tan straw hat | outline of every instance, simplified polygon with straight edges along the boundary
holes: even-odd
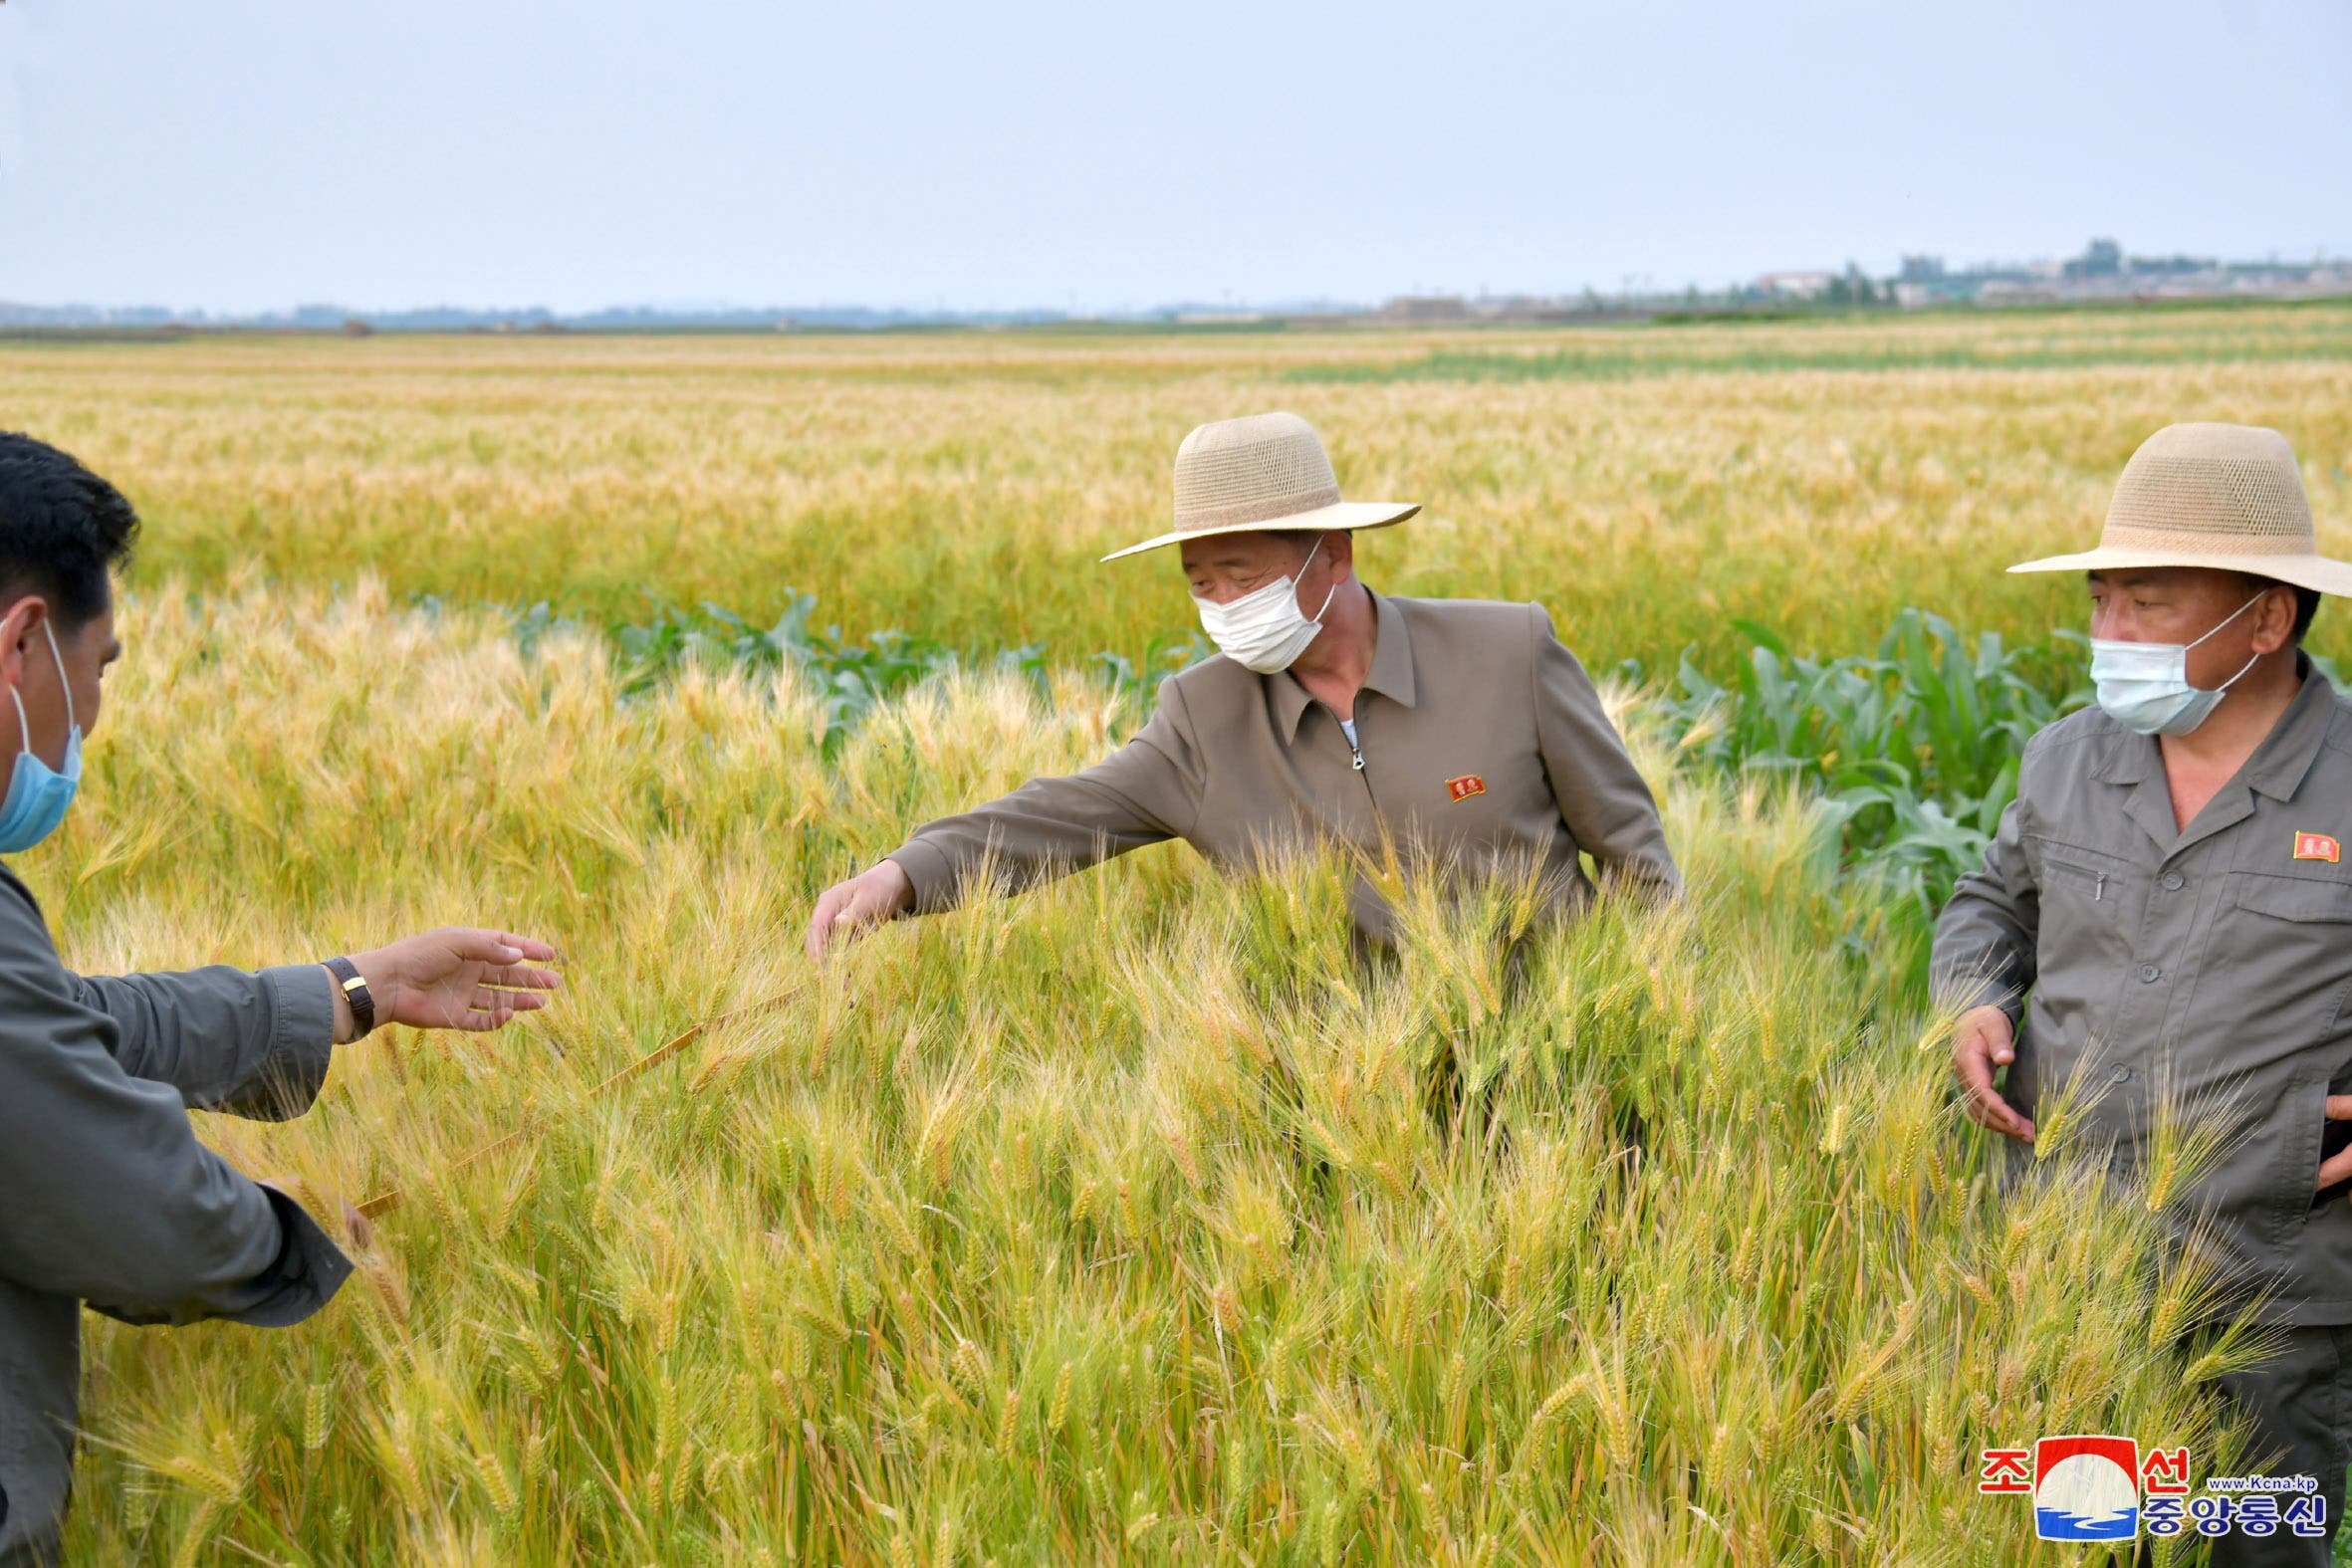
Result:
[[[1353,530],[1390,526],[1416,513],[1419,504],[1344,501],[1320,439],[1306,420],[1289,412],[1273,412],[1207,423],[1196,428],[1180,444],[1175,463],[1175,530],[1100,558],[1105,561],[1198,537],[1276,529]]]
[[[2170,566],[2205,567],[2248,572],[2331,595],[2352,595],[2352,564],[2319,556],[2313,519],[2297,462],[2286,439],[2274,429],[2221,423],[2180,423],[2163,428],[2147,439],[2130,459],[2114,492],[2098,549],[2010,565],[2010,572],[2111,569]]]

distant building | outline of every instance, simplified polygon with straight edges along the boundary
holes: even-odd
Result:
[[[1445,323],[1469,321],[1472,315],[1467,301],[1459,296],[1405,296],[1389,299],[1378,313],[1383,319],[1408,323]]]
[[[1975,298],[1987,304],[2022,304],[2054,302],[2064,297],[2055,282],[2036,278],[1988,277],[1976,292]]]
[[[2112,239],[2091,239],[2082,256],[2063,263],[2062,275],[2069,280],[2086,280],[2116,277],[2124,271],[2122,252],[2119,243]]]
[[[1814,299],[1827,293],[1837,275],[1827,271],[1785,271],[1759,275],[1755,285],[1757,292],[1767,296],[1787,298]]]
[[[1468,306],[1472,313],[1481,318],[1500,321],[1521,321],[1537,320],[1556,314],[1558,309],[1554,302],[1537,296],[1526,295],[1497,296],[1481,295]]]
[[[1941,256],[1923,255],[1907,255],[1902,257],[1897,281],[1899,285],[1931,285],[1945,278],[1945,264]]]

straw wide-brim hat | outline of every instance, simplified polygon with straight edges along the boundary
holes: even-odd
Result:
[[[2352,595],[2352,564],[2321,556],[2300,470],[2287,439],[2271,428],[2202,422],[2170,425],[2150,436],[2131,457],[2115,489],[2097,550],[2021,562],[2006,568],[2012,572],[2119,569],[2139,567],[2205,567],[2246,572],[2331,595]]]
[[[1302,417],[1287,412],[1272,412],[1203,424],[1184,437],[1175,460],[1175,529],[1101,558],[1105,561],[1197,538],[1266,530],[1359,530],[1393,525],[1415,514],[1419,504],[1343,501],[1330,461],[1316,432]]]

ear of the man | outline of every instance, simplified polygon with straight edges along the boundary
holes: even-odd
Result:
[[[1352,574],[1352,533],[1348,531],[1333,531],[1326,539],[1324,548],[1329,557],[1331,567],[1335,580],[1346,581]]]
[[[2298,606],[2296,591],[2287,584],[2273,584],[2264,593],[2262,601],[2255,611],[2257,618],[2251,642],[2256,655],[2269,655],[2290,644]]]
[[[0,608],[0,683],[12,689],[21,689],[25,675],[25,668],[34,640],[40,636],[48,611],[45,600],[36,594],[25,594]]]

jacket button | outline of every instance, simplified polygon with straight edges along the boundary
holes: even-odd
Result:
[[[2156,965],[2143,965],[2138,968],[2138,978],[2144,983],[2154,983],[2160,978],[2161,972]]]
[[[2121,1083],[2130,1079],[2132,1075],[2132,1069],[2128,1066],[2118,1066],[2112,1073],[2112,1082]]]
[[[2167,873],[2161,880],[2162,887],[2168,891],[2179,891],[2184,885],[2184,879],[2179,873]]]

